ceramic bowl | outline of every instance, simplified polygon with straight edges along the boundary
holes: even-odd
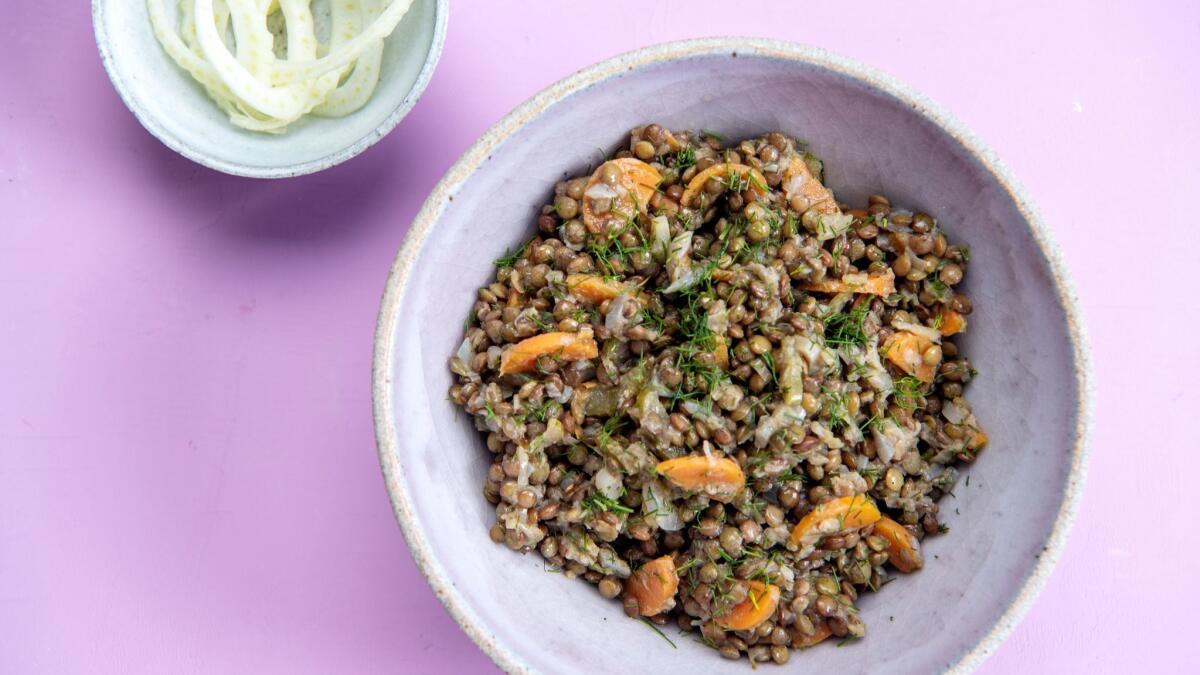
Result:
[[[95,35],[104,66],[118,93],[141,124],[168,147],[195,162],[226,173],[259,178],[281,178],[317,172],[348,160],[374,144],[394,128],[412,108],[428,84],[442,50],[448,18],[448,0],[417,0],[385,43],[379,85],[366,106],[343,118],[304,117],[281,135],[252,132],[234,126],[200,86],[165,53],[153,34],[145,0],[93,0],[93,20]],[[177,2],[166,0],[167,10],[174,12]]]
[[[629,128],[652,121],[674,128],[711,129],[734,139],[780,130],[807,140],[825,162],[827,181],[842,201],[862,204],[869,193],[885,193],[899,204],[934,214],[955,241],[970,243],[972,258],[966,289],[975,302],[969,331],[960,343],[980,372],[968,394],[992,441],[940,509],[950,533],[925,542],[926,567],[861,600],[867,638],[839,649],[833,643],[792,655],[790,668],[809,672],[908,673],[969,670],[993,651],[1029,607],[1062,548],[1083,481],[1088,402],[1085,350],[1075,302],[1049,232],[1006,170],[973,135],[922,96],[879,72],[820,50],[768,40],[708,39],[647,48],[591,67],[548,88],[498,123],[448,171],[413,222],[386,286],[375,345],[374,404],[380,458],[397,518],[428,581],[462,628],[506,671],[554,673],[645,672],[676,674],[748,672],[746,662],[731,662],[668,627],[677,649],[586,584],[545,572],[540,557],[515,553],[487,538],[495,514],[480,494],[490,456],[469,418],[447,400],[451,376],[445,364],[459,342],[476,290],[494,275],[493,260],[528,237],[554,182],[596,163],[599,150],[624,144]]]

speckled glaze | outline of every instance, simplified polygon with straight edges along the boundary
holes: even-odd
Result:
[[[434,190],[413,223],[386,285],[376,336],[373,391],[380,458],[394,510],[416,561],[454,618],[498,665],[509,672],[582,673],[609,672],[746,673],[746,662],[730,662],[668,628],[678,650],[589,587],[545,572],[537,555],[520,556],[487,539],[494,512],[479,494],[490,456],[468,419],[445,397],[452,380],[445,363],[461,339],[462,323],[478,286],[491,279],[493,258],[527,238],[554,181],[579,172],[624,139],[629,128],[652,120],[676,128],[709,128],[736,139],[778,129],[806,139],[826,163],[827,182],[844,202],[859,203],[871,192],[887,193],[896,203],[933,213],[954,240],[971,244],[972,262],[966,288],[977,308],[961,344],[981,372],[968,393],[992,441],[940,512],[952,532],[926,542],[927,566],[861,601],[868,639],[840,649],[828,645],[793,655],[790,668],[843,673],[904,673],[970,670],[996,648],[1032,603],[1064,545],[1084,480],[1090,398],[1086,349],[1075,299],[1048,230],[1006,170],[978,139],[924,97],[877,71],[814,48],[757,39],[715,38],[650,47],[588,68],[550,87],[501,120],[458,161]]]
[[[378,87],[366,106],[342,118],[306,117],[289,126],[287,134],[276,135],[253,132],[234,126],[193,79],[171,60],[154,37],[144,0],[92,0],[94,32],[103,64],[116,90],[143,127],[171,149],[196,162],[225,173],[258,178],[283,178],[322,171],[358,155],[390,132],[412,109],[432,76],[443,47],[449,13],[448,0],[416,0],[385,44]],[[167,1],[168,9],[174,11],[174,1]]]

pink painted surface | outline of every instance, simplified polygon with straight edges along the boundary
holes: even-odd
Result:
[[[93,44],[87,2],[7,2],[0,57],[0,672],[487,672],[494,668],[448,617],[411,561],[390,510],[376,462],[369,402],[369,365],[377,302],[393,255],[424,196],[459,154],[505,112],[552,81],[590,63],[652,42],[715,34],[752,34],[813,43],[882,68],[932,96],[976,130],[1015,171],[1052,225],[1074,275],[1091,333],[1097,400],[1090,478],[1076,527],[1060,564],[1028,617],[983,669],[983,673],[1181,671],[1196,667],[1200,646],[1190,629],[1199,596],[1192,578],[1200,546],[1185,522],[1196,455],[1198,297],[1188,273],[1200,244],[1193,208],[1200,184],[1199,4],[1181,0],[1139,10],[1134,3],[890,3],[870,9],[833,2],[454,2],[446,53],[424,98],[397,131],[361,157],[324,174],[283,182],[257,182],[215,174],[175,156],[137,126],[108,83]]]

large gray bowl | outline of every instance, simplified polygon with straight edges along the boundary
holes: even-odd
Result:
[[[466,416],[446,399],[451,377],[445,363],[461,339],[462,325],[478,287],[492,278],[494,258],[530,235],[536,213],[555,181],[580,171],[625,138],[628,129],[652,120],[675,128],[710,128],[738,139],[777,129],[806,139],[826,163],[828,183],[842,200],[858,203],[874,191],[936,216],[955,240],[970,243],[973,258],[966,286],[977,308],[962,344],[981,373],[968,393],[992,441],[941,508],[952,532],[927,541],[927,566],[862,601],[868,638],[840,649],[831,644],[793,655],[789,671],[900,673],[969,670],[992,652],[1030,606],[1063,546],[1083,482],[1088,401],[1086,357],[1075,301],[1048,231],[1005,169],[974,136],[923,97],[879,72],[815,49],[766,40],[708,39],[651,47],[593,66],[545,90],[498,123],[453,166],[416,217],[390,275],[379,318],[374,365],[375,420],[381,461],[394,508],[414,557],[451,614],[488,655],[507,671],[558,673],[747,673],[747,664],[722,661],[715,652],[670,631],[678,650],[589,587],[545,572],[539,556],[515,554],[486,536],[494,514],[480,493],[490,456]]]

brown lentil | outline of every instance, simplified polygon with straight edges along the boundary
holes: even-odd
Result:
[[[698,632],[725,657],[787,663],[791,646],[825,626],[837,637],[861,637],[865,630],[853,607],[861,593],[879,588],[887,578],[889,541],[870,525],[825,533],[797,550],[787,541],[803,517],[832,499],[866,497],[920,539],[940,531],[937,500],[953,486],[954,462],[972,459],[979,426],[962,394],[975,372],[950,337],[922,344],[919,361],[939,378],[906,397],[876,382],[906,383],[911,375],[880,353],[882,344],[914,323],[935,331],[944,308],[969,315],[971,300],[946,288],[960,285],[968,267],[966,248],[951,243],[930,214],[910,214],[880,194],[853,208],[841,207],[849,220],[838,236],[819,238],[823,222],[810,197],[786,193],[793,159],[819,166],[781,132],[727,146],[719,140],[650,124],[636,130],[619,156],[623,164],[601,163],[593,175],[619,197],[588,198],[589,175],[559,181],[535,216],[537,234],[526,246],[498,261],[494,281],[477,289],[460,353],[452,361],[451,400],[471,414],[492,460],[482,490],[497,514],[487,536],[517,551],[535,551],[568,578],[585,580],[635,618],[642,614],[638,598],[626,592],[626,578],[647,562],[670,554],[680,585],[672,604],[649,620]],[[743,473],[736,492],[723,493],[708,483],[691,490],[655,468],[665,459],[729,460]],[[568,358],[565,350],[537,355],[526,372],[501,372],[514,343],[556,330],[596,344],[596,357]],[[777,610],[746,630],[725,629],[715,620],[726,606],[747,600],[749,582],[763,579],[781,589]],[[839,283],[847,274],[876,274],[893,271],[896,292],[882,298],[850,292],[847,303],[811,283]],[[623,208],[631,162],[642,161],[661,177],[627,220],[592,217]],[[683,198],[697,173],[723,162],[752,166],[767,184],[729,173],[705,176],[697,204]],[[874,351],[885,373],[858,372],[833,351],[846,341],[860,351]],[[886,449],[879,438],[895,430],[908,446]],[[784,567],[791,569],[791,585],[779,581]],[[833,326],[852,320],[850,332]]]

